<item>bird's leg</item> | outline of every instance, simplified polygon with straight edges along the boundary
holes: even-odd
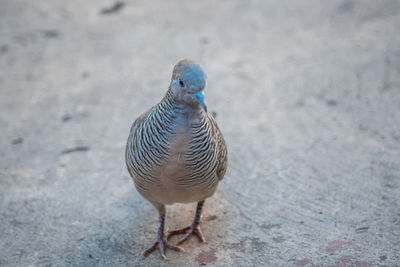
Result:
[[[179,234],[185,234],[176,244],[180,244],[184,242],[190,235],[194,234],[199,238],[201,242],[205,242],[205,239],[200,227],[200,221],[202,209],[204,202],[204,200],[200,201],[199,200],[197,207],[195,216],[193,221],[191,225],[187,227],[177,230],[172,231],[168,231],[168,237]]]
[[[144,257],[145,256],[154,251],[157,247],[158,245],[162,258],[164,259],[168,259],[165,255],[165,249],[166,247],[179,252],[184,250],[183,248],[173,245],[169,240],[168,242],[167,237],[164,232],[165,212],[165,208],[164,211],[159,211],[159,225],[157,239],[153,245],[150,248],[143,252]]]

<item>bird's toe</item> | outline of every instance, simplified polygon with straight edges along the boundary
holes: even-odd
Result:
[[[168,238],[174,235],[184,234],[184,235],[177,243],[177,244],[181,244],[182,243],[186,240],[193,234],[197,236],[201,242],[205,242],[205,239],[199,224],[195,225],[192,225],[178,230],[168,231]]]

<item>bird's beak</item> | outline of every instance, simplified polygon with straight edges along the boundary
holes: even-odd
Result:
[[[200,91],[194,95],[196,96],[196,97],[199,101],[204,110],[207,112],[207,107],[205,102],[204,91]]]

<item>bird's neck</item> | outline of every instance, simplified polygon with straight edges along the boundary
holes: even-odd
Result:
[[[181,101],[180,101],[176,98],[171,90],[168,90],[163,100],[165,102],[169,103],[171,110],[174,112],[177,117],[181,117],[185,119],[200,119],[204,117],[205,116],[205,112],[201,105],[190,105]]]

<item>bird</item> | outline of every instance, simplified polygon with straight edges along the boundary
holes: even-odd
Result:
[[[178,251],[184,251],[183,247],[177,246],[195,234],[202,242],[206,242],[200,226],[200,219],[205,200],[213,195],[227,170],[228,154],[226,142],[214,118],[207,110],[204,93],[207,83],[207,77],[203,68],[193,60],[183,59],[174,66],[169,87],[161,101],[139,116],[132,125],[128,138],[125,153],[125,158],[128,171],[138,192],[157,209],[159,221],[156,240],[152,246],[143,252],[145,256],[154,251],[158,247],[162,258],[167,259],[165,252],[166,248]],[[175,203],[192,203],[197,202],[196,212],[192,223],[187,227],[177,230],[164,232],[166,205],[171,205]],[[170,236],[184,234],[175,246],[170,240]]]

